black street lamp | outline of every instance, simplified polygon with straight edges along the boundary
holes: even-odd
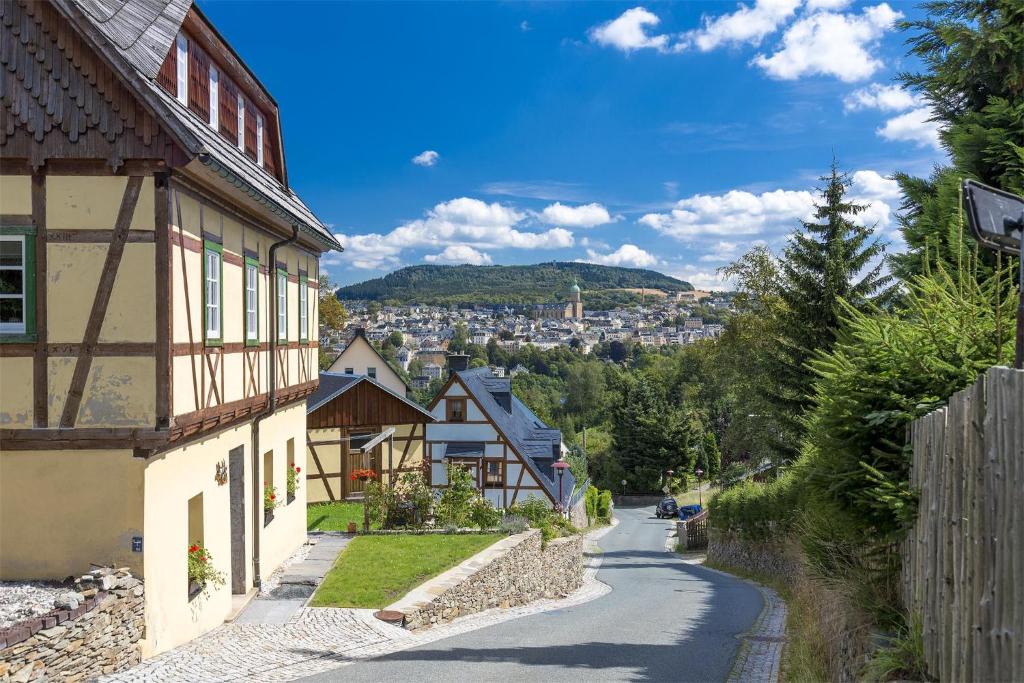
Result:
[[[564,471],[570,467],[569,463],[561,459],[552,465],[556,470],[558,475],[559,489],[559,507],[564,509],[563,488],[563,481]]]

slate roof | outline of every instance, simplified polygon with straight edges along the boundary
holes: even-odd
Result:
[[[152,106],[158,118],[185,151],[234,186],[301,231],[314,238],[327,249],[342,250],[341,245],[330,231],[295,194],[270,173],[255,162],[157,84],[156,76],[194,0],[53,0],[55,5],[88,36],[96,41],[98,49],[109,58],[124,75],[127,86],[135,89],[144,100]]]
[[[489,418],[509,440],[517,452],[529,459],[531,468],[538,476],[538,481],[554,499],[558,500],[558,483],[552,465],[560,454],[561,431],[549,427],[521,401],[511,393],[511,379],[495,377],[487,366],[457,372],[458,377]],[[564,502],[568,500],[576,482],[570,471],[566,470],[562,484]],[[502,407],[503,397],[506,393],[510,398],[508,411]]]
[[[433,423],[434,419],[431,413],[418,404],[398,394],[365,375],[348,374],[329,372],[320,372],[319,377],[319,384],[315,392],[307,397],[307,414],[309,414],[341,395],[360,382],[366,382],[397,399],[424,415],[427,420]]]

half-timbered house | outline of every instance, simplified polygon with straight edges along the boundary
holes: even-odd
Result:
[[[352,375],[364,375],[374,380],[394,392],[406,395],[409,390],[409,386],[403,378],[390,364],[371,342],[367,339],[364,328],[357,328],[343,351],[333,360],[327,371]]]
[[[485,498],[498,508],[506,508],[531,496],[542,498],[553,506],[566,503],[575,485],[573,475],[567,470],[563,471],[560,498],[558,476],[553,466],[561,457],[561,432],[550,428],[511,392],[511,379],[496,377],[488,367],[454,371],[428,408],[437,422],[426,425],[426,444],[433,488],[440,489],[447,485],[448,467],[454,465],[467,468]]]
[[[424,472],[424,449],[426,425],[435,420],[430,413],[400,393],[369,377],[342,373],[325,372],[320,374],[320,386],[307,400],[307,456],[305,473],[308,503],[362,499],[364,483],[351,477],[353,470],[372,469],[378,473],[382,482],[389,484],[404,472]]]
[[[87,571],[92,563],[126,566],[146,581],[146,655],[167,649],[221,623],[239,598],[251,591],[305,540],[305,494],[301,486],[294,500],[264,515],[264,491],[270,487],[283,502],[288,468],[305,461],[306,397],[317,387],[317,288],[320,254],[341,245],[289,187],[277,103],[191,0],[14,0],[0,3],[0,156],[0,579],[60,579]],[[187,580],[187,549],[192,543],[204,544],[227,583],[196,593]]]

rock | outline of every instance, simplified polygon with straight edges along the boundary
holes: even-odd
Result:
[[[75,609],[83,602],[84,598],[81,593],[71,592],[67,592],[59,595],[54,599],[54,607],[59,610],[71,610]]]

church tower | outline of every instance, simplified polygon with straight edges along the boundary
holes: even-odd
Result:
[[[571,288],[570,304],[571,312],[570,317],[576,319],[581,319],[584,317],[583,306],[581,299],[581,290],[575,279]]]

